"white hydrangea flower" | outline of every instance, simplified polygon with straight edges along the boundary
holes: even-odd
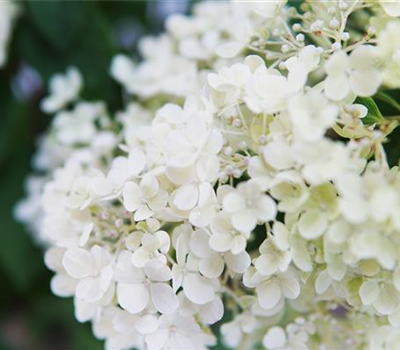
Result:
[[[262,193],[260,187],[254,182],[248,181],[248,182],[240,184],[237,189],[231,191],[224,196],[223,201],[223,210],[232,216],[231,217],[233,227],[239,231],[248,232],[252,231],[257,225],[258,221],[263,222],[272,221],[275,217],[277,212],[275,203],[269,196]]]
[[[246,247],[247,241],[249,237],[249,232],[242,232],[238,231],[234,228],[232,224],[230,215],[226,213],[222,212],[215,216],[211,224],[211,228],[212,234],[209,241],[210,247],[214,250],[218,252],[225,252],[230,251],[235,255],[240,253],[244,251]]]
[[[289,113],[291,120],[294,125],[294,131],[296,135],[307,141],[315,141],[322,138],[327,130],[333,125],[338,115],[338,110],[337,106],[329,102],[323,95],[323,94],[317,91],[312,90],[304,95],[300,95],[292,97],[289,102]]]
[[[130,252],[125,252],[120,258],[120,265],[117,269],[115,278],[117,282],[117,295],[118,301],[122,308],[133,314],[138,314],[147,308],[150,304],[159,312],[165,314],[172,314],[178,307],[178,300],[171,286],[167,282],[171,280],[172,276],[171,270],[163,263],[157,260],[148,261],[142,270],[133,266],[131,262]]]
[[[335,101],[343,100],[352,92],[357,95],[365,97],[374,95],[382,82],[382,77],[379,71],[374,67],[377,57],[375,48],[368,45],[357,47],[349,56],[343,51],[339,51],[330,57],[325,66],[325,69],[328,76],[324,83],[326,96]]]
[[[100,300],[108,290],[112,281],[113,275],[113,271],[111,265],[111,256],[107,250],[98,246],[95,246],[89,251],[79,248],[71,248],[66,251],[62,260],[62,264],[69,276],[70,276],[80,281],[76,286],[76,296],[79,298],[88,302],[95,302]]]
[[[55,136],[60,143],[66,145],[70,146],[74,144],[86,144],[92,141],[96,134],[95,120],[105,115],[105,106],[101,103],[93,103],[81,102],[75,106],[74,110],[70,112],[68,111],[63,111],[57,114],[53,122],[55,130]]]
[[[73,101],[77,98],[80,91],[83,83],[81,74],[76,67],[69,67],[64,75],[60,74],[55,75],[51,78],[49,86],[50,92],[51,94],[42,101],[41,106],[42,110],[47,113],[53,113],[58,111],[65,107],[69,103]]]
[[[400,170],[390,165],[384,148],[397,121],[385,119],[370,125],[374,110],[371,99],[357,99],[400,86],[398,18],[386,16],[368,18],[382,12],[381,5],[393,16],[396,10],[393,4],[359,1],[313,2],[301,16],[283,0],[268,3],[206,2],[195,5],[191,15],[176,15],[167,21],[167,32],[157,37],[147,37],[139,42],[141,61],[118,55],[113,61],[110,72],[130,96],[121,112],[107,114],[105,104],[76,101],[83,80],[74,68],[52,79],[50,96],[42,102],[44,110],[59,112],[42,140],[35,162],[41,178],[25,204],[23,219],[36,229],[47,245],[46,264],[55,274],[50,284],[55,295],[73,298],[78,322],[92,321],[94,336],[105,341],[106,349],[206,349],[215,345],[219,328],[224,342],[234,348],[254,348],[262,344],[266,349],[281,350],[319,348],[393,349],[400,347],[397,331],[400,324],[400,280],[398,246],[400,239]],[[366,21],[354,23],[361,15]],[[225,321],[230,312],[234,318]]]

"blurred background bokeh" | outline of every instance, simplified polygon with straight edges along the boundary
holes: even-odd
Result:
[[[51,75],[72,65],[78,67],[85,78],[83,97],[91,101],[104,100],[108,102],[111,110],[122,109],[121,90],[108,73],[111,60],[116,53],[124,52],[135,55],[138,38],[144,34],[157,33],[163,29],[163,20],[169,13],[188,12],[192,2],[183,0],[133,1],[29,1],[20,2],[21,11],[14,29],[8,52],[8,63],[0,71],[0,227],[1,231],[0,268],[0,350],[94,350],[103,348],[103,344],[95,340],[88,324],[79,324],[74,318],[72,300],[59,298],[51,294],[49,286],[51,274],[44,265],[41,248],[35,245],[27,230],[15,221],[13,214],[16,201],[24,196],[23,182],[31,168],[31,159],[38,138],[46,129],[52,118],[39,111],[39,102],[45,96],[48,80]]]

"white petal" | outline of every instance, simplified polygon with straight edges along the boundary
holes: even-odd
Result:
[[[96,309],[97,309],[97,305],[95,304],[86,302],[78,298],[74,299],[75,312],[75,316],[78,321],[79,322],[83,323],[91,320],[95,315]]]
[[[157,329],[159,325],[158,319],[153,315],[149,314],[139,318],[135,323],[135,327],[136,329],[139,333],[144,335],[152,333],[157,330]]]
[[[299,237],[297,237],[293,239],[292,246],[292,257],[295,264],[299,269],[305,272],[309,272],[313,269],[310,255],[307,249],[306,243]]]
[[[149,301],[149,292],[147,288],[142,284],[127,284],[119,283],[117,287],[117,298],[119,303],[122,308],[133,314],[137,314],[144,310],[147,306]]]
[[[379,295],[379,286],[377,282],[373,281],[365,281],[361,286],[359,292],[362,301],[364,305],[369,305],[375,302],[375,301]]]
[[[103,297],[104,293],[101,288],[101,282],[100,278],[96,278],[88,277],[87,278],[81,279],[77,285],[76,287],[76,291],[75,292],[77,297],[85,301],[90,302],[97,302]]]
[[[176,191],[173,203],[176,208],[183,211],[191,210],[197,204],[199,195],[198,188],[195,184],[188,184],[181,187]]]
[[[214,234],[210,237],[209,244],[211,248],[217,252],[225,252],[230,250],[233,244],[233,236],[230,234],[226,234],[222,233],[224,234]]]
[[[286,278],[280,278],[279,282],[282,290],[285,297],[291,299],[296,299],[300,294],[300,285],[296,278],[292,277]]]
[[[228,213],[235,213],[245,208],[245,201],[243,197],[235,191],[233,191],[226,194],[223,199],[223,209]]]
[[[396,289],[391,285],[386,285],[383,287],[381,287],[378,297],[373,304],[376,310],[383,315],[389,315],[393,313],[397,309],[400,300],[399,295]]]
[[[143,221],[149,218],[154,214],[152,210],[150,210],[148,206],[144,204],[145,205],[140,205],[134,215],[134,219],[136,222]]]
[[[158,311],[163,314],[170,314],[174,312],[179,306],[178,299],[176,295],[171,287],[165,283],[152,283],[150,287],[151,298],[154,305],[157,310]]]
[[[280,327],[272,327],[274,328],[270,328],[266,334],[263,339],[263,344],[266,348],[272,350],[285,348],[287,340],[285,331]]]
[[[243,51],[244,46],[242,43],[238,42],[228,42],[217,47],[216,51],[217,55],[223,58],[232,58],[239,54],[242,49]]]
[[[318,294],[322,294],[328,289],[331,284],[332,280],[326,270],[325,270],[321,272],[316,279],[315,284],[315,289],[317,293]]]
[[[169,329],[165,328],[160,328],[155,331],[155,332],[150,334],[146,336],[145,341],[149,350],[161,350],[166,344],[169,338],[170,334]]]
[[[399,17],[400,15],[400,5],[397,1],[393,0],[394,1],[381,0],[380,3],[385,11],[389,16],[395,17]]]
[[[257,218],[255,212],[250,208],[248,209],[243,209],[242,211],[235,213],[232,218],[232,223],[235,229],[242,232],[250,232],[256,227],[257,223]]]
[[[157,195],[157,194],[159,190],[159,184],[156,177],[151,175],[146,175],[148,176],[144,176],[140,183],[140,187],[144,196],[147,198],[151,198]]]
[[[60,297],[70,297],[74,295],[77,282],[78,281],[65,274],[57,274],[51,279],[50,288],[51,286],[51,291],[56,295]]]
[[[400,290],[400,266],[398,266],[393,273],[393,281],[394,285],[399,292]]]
[[[132,265],[138,268],[143,268],[150,259],[149,251],[143,247],[140,247],[133,253],[131,259]]]
[[[325,83],[325,93],[327,97],[334,101],[338,101],[342,100],[346,97],[347,97],[350,91],[349,83],[346,75],[344,73],[343,75],[336,77],[330,77],[326,78]]]
[[[255,260],[254,265],[259,273],[265,276],[269,276],[272,275],[278,270],[279,266],[279,261],[276,255],[272,254],[262,254],[261,256],[256,259]]]
[[[184,292],[187,298],[194,303],[202,305],[212,301],[214,297],[214,287],[212,283],[206,278],[197,274],[193,273],[189,273],[189,274],[185,276],[183,283]]]
[[[130,173],[130,174],[135,176],[139,174],[143,169],[145,165],[146,159],[146,158],[143,152],[137,149],[135,149],[130,152],[128,159],[128,165]]]
[[[337,77],[340,76],[349,68],[350,64],[350,60],[347,54],[343,51],[339,51],[331,56],[325,65],[325,69],[329,76]]]
[[[89,276],[93,273],[93,263],[91,254],[87,251],[83,249],[77,248],[71,248],[66,251],[62,260],[62,264],[66,271],[71,277],[79,279]]]
[[[193,253],[198,257],[201,258],[205,258],[211,255],[212,254],[212,250],[210,249],[209,242],[209,237],[208,233],[204,230],[203,231],[202,229],[194,231],[190,240],[190,248]]]
[[[249,255],[246,251],[242,251],[241,253],[235,255],[230,252],[224,254],[225,261],[229,269],[236,273],[241,274],[245,273],[251,264],[251,260]]]
[[[155,259],[147,263],[144,269],[146,274],[152,281],[159,282],[164,282],[168,281],[172,279],[172,273],[169,267],[164,263],[157,259]]]
[[[201,260],[199,266],[199,271],[206,277],[211,278],[215,278],[219,277],[222,273],[224,268],[224,261],[221,256],[217,254],[214,254],[209,257]]]
[[[278,170],[285,170],[293,167],[295,163],[295,159],[293,150],[286,144],[282,142],[273,142],[265,146],[263,150],[263,154],[265,161],[269,164],[274,168]]]
[[[215,323],[222,319],[224,312],[224,307],[221,299],[217,296],[216,295],[212,302],[208,303],[201,308],[201,312],[200,313],[202,321],[210,325]]]
[[[257,218],[261,221],[270,221],[274,219],[277,213],[277,210],[275,201],[270,197],[266,195],[262,195],[258,200],[255,207],[252,209],[256,212]]]
[[[272,308],[277,305],[282,296],[282,292],[279,284],[277,280],[274,278],[262,283],[261,285],[257,287],[257,293],[258,301],[261,307],[268,310]]]
[[[139,187],[136,183],[131,182],[127,182],[129,183],[126,183],[123,189],[123,200],[124,206],[126,210],[132,212],[138,209],[142,202],[142,195],[141,191]]]
[[[245,237],[243,236],[235,236],[234,239],[233,244],[231,248],[231,252],[236,255],[241,253],[242,252],[246,249],[247,241]]]
[[[328,226],[328,221],[326,215],[322,211],[315,209],[317,210],[310,210],[303,214],[302,215],[299,222],[299,231],[301,235],[305,238],[310,240],[315,239],[321,236],[326,230]]]
[[[353,92],[359,96],[364,97],[368,97],[373,95],[377,92],[379,88],[382,83],[382,77],[379,71],[375,69],[368,69],[364,70],[358,70],[353,72],[350,77],[350,86]]]

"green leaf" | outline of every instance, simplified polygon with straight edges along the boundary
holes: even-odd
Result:
[[[372,125],[378,123],[378,124],[385,120],[380,111],[377,105],[373,99],[371,98],[357,97],[356,101],[355,99],[355,104],[359,104],[363,105],[368,109],[368,113],[367,116],[362,119],[363,123],[366,125]]]
[[[398,112],[400,112],[400,104],[391,96],[387,93],[382,92],[378,92],[375,96],[376,99],[385,103],[390,106]]]
[[[37,29],[48,41],[51,45],[61,51],[66,50],[78,33],[77,29],[81,22],[85,20],[85,14],[82,10],[84,4],[79,2],[60,1],[40,2],[29,1],[27,4],[27,14]]]
[[[31,150],[33,146],[30,133],[32,126],[26,107],[15,102],[8,88],[3,88],[0,92],[0,100],[4,102],[0,122],[0,194],[0,216],[1,230],[0,235],[3,247],[0,251],[0,267],[9,281],[19,294],[24,291],[31,285],[42,267],[41,255],[37,248],[32,245],[32,241],[21,225],[17,224],[13,216],[13,211],[17,200],[23,197],[23,185],[25,177],[30,169]],[[5,83],[2,87],[9,87]]]

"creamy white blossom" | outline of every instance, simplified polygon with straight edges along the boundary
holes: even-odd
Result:
[[[50,79],[49,96],[41,102],[43,111],[56,114],[48,132],[43,136],[34,163],[39,175],[28,182],[29,197],[15,210],[19,219],[34,228],[47,250],[44,262],[55,273],[50,286],[55,295],[74,298],[76,320],[93,323],[94,336],[105,341],[106,349],[208,349],[220,338],[231,348],[253,349],[262,345],[268,350],[345,349],[395,349],[400,347],[400,275],[398,247],[400,240],[400,173],[386,153],[399,116],[387,116],[382,104],[397,110],[394,89],[400,87],[400,28],[397,2],[373,1],[308,1],[297,9],[279,0],[260,2],[206,2],[195,5],[191,15],[174,15],[167,20],[165,34],[140,40],[140,59],[117,55],[111,65],[111,75],[124,87],[125,105],[123,111],[108,111],[105,103],[84,101],[79,97],[83,79],[75,67]]]

